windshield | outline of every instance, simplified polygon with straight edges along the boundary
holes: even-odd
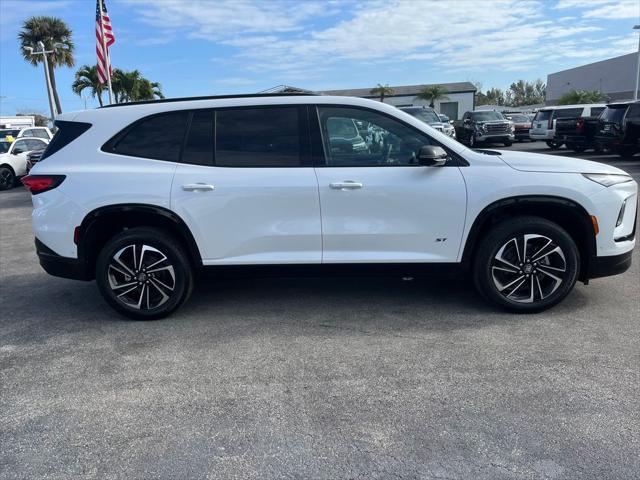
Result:
[[[528,123],[530,122],[529,118],[525,115],[507,115],[506,118],[514,122],[523,123]]]
[[[626,105],[618,107],[612,107],[610,106],[605,109],[600,118],[600,119],[605,121],[612,122],[620,123],[622,120],[626,111],[627,107]]]
[[[498,112],[494,111],[485,111],[481,112],[472,112],[472,118],[476,121],[486,121],[505,120],[502,114]]]
[[[0,144],[0,153],[7,153],[9,150],[11,143],[6,141],[1,141]]]
[[[437,114],[434,111],[426,109],[419,110],[410,110],[406,112],[428,124],[433,123],[441,123],[441,121]]]

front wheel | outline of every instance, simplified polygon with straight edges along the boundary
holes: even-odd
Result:
[[[479,247],[475,256],[473,271],[475,286],[487,300],[505,309],[515,312],[530,313],[542,311],[555,305],[564,299],[572,289],[577,279],[579,271],[579,252],[575,243],[566,231],[553,222],[537,217],[521,217],[510,219],[498,225],[486,235]]]
[[[560,149],[563,144],[564,143],[552,140],[548,140],[550,141],[546,141],[547,146],[552,150],[555,150]]]
[[[0,190],[5,190],[9,189],[13,187],[15,183],[15,176],[13,171],[8,167],[0,167]]]
[[[100,292],[109,305],[122,315],[137,320],[149,320],[162,318],[173,312],[187,300],[190,295],[193,284],[192,268],[181,244],[164,231],[151,228],[140,227],[127,230],[109,240],[98,256],[96,267],[96,279]]]
[[[509,147],[512,146],[513,142],[511,141],[506,141],[503,143],[505,147]]]

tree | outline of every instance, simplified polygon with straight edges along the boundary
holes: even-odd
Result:
[[[490,88],[485,94],[480,91],[476,94],[476,105],[500,105],[498,106],[506,105],[506,100],[504,92],[500,89],[496,88]]]
[[[510,106],[523,106],[544,103],[546,92],[546,86],[542,80],[539,79],[534,83],[523,80],[519,80],[511,85],[506,95],[505,99]]]
[[[379,83],[377,86],[370,90],[370,94],[372,95],[376,95],[380,97],[380,102],[384,102],[385,95],[386,96],[390,96],[394,94],[394,90],[387,84],[383,85]]]
[[[421,100],[428,101],[431,108],[434,108],[435,102],[438,100],[443,100],[448,99],[447,95],[448,91],[444,87],[440,85],[430,85],[425,87],[417,94],[416,98]]]
[[[112,79],[112,87],[116,103],[121,103],[145,100],[152,100],[156,98],[165,98],[162,93],[160,84],[156,82],[152,82],[142,76],[138,70],[129,71],[125,71],[118,69],[114,69]]]
[[[598,103],[604,101],[605,99],[604,95],[598,91],[583,91],[574,89],[562,95],[558,100],[558,105],[572,105],[583,104]]]
[[[35,66],[44,62],[43,55],[31,55],[25,47],[31,47],[38,50],[38,42],[43,42],[46,50],[53,50],[53,53],[48,54],[49,74],[51,82],[55,104],[58,112],[62,112],[61,106],[56,87],[55,67],[62,66],[72,67],[75,63],[73,54],[74,46],[72,39],[72,31],[60,18],[45,16],[36,16],[28,19],[24,22],[23,27],[18,36],[22,54],[25,60]],[[63,46],[55,48],[54,44],[60,44]]]
[[[104,85],[99,82],[97,68],[96,66],[82,65],[77,71],[75,75],[75,79],[71,87],[74,93],[80,96],[85,89],[89,89],[92,98],[97,98],[100,106],[103,106],[102,93],[104,90]]]

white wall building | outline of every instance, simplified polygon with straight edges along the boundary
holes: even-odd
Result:
[[[465,112],[474,110],[475,106],[475,98],[476,88],[471,82],[461,82],[457,83],[448,83],[438,84],[448,91],[447,98],[435,102],[435,110],[446,115],[451,119],[454,120],[460,119]],[[394,91],[393,95],[385,97],[384,102],[398,107],[405,106],[428,106],[430,102],[417,99],[416,96],[420,91],[431,84],[423,84],[421,85],[397,86],[390,86]],[[328,95],[351,96],[374,99],[378,99],[380,97],[371,94],[371,88],[364,88],[322,91],[320,93]]]
[[[31,127],[35,126],[35,120],[34,116],[4,116],[0,117],[0,128],[24,128]]]

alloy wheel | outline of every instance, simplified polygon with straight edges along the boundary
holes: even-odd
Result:
[[[7,189],[11,187],[13,183],[13,175],[11,171],[7,168],[4,168],[0,169],[0,189],[3,190]]]
[[[168,301],[176,287],[175,269],[165,254],[153,247],[143,244],[131,244],[120,249],[112,257],[109,264],[107,273],[109,285],[116,299],[128,307],[140,310],[149,310],[159,307]]]
[[[494,285],[499,293],[508,300],[520,303],[532,303],[546,299],[554,293],[564,283],[567,273],[567,262],[563,251],[551,238],[537,234],[524,234],[510,239],[502,245],[492,260],[490,267]]]

